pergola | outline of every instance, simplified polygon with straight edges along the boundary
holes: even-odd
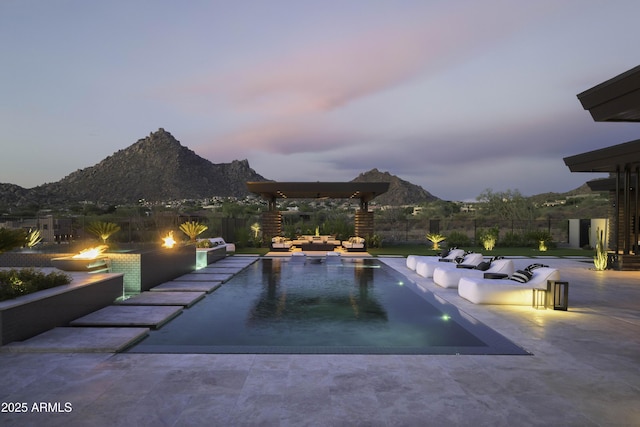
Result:
[[[368,203],[376,197],[388,191],[390,183],[386,182],[280,182],[267,181],[263,182],[247,182],[248,191],[259,195],[269,203],[269,212],[263,213],[263,233],[269,237],[280,235],[281,229],[281,216],[277,209],[277,199],[352,199],[359,200],[360,209],[356,212],[355,225],[355,234],[362,237],[373,234],[373,213],[368,211]]]
[[[613,202],[615,207],[614,220],[615,251],[624,255],[633,252],[638,256],[639,229],[637,225],[640,212],[639,208],[640,168],[640,139],[564,158],[565,163],[572,172],[602,172],[611,174],[609,179],[589,181],[588,185],[595,191],[610,191],[613,195]],[[640,122],[640,65],[577,95],[585,110],[589,111],[595,121],[612,122]]]

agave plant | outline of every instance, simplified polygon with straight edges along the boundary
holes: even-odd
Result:
[[[26,236],[26,241],[25,246],[29,248],[32,248],[42,241],[41,231],[38,229],[29,229],[29,231]]]
[[[179,229],[183,232],[189,237],[190,241],[195,242],[198,235],[199,235],[209,228],[205,225],[195,221],[187,221],[180,225]]]
[[[432,250],[436,250],[440,249],[439,243],[445,240],[446,238],[445,236],[440,234],[434,233],[430,233],[426,235],[426,237],[431,243],[432,241]]]
[[[102,240],[103,244],[106,244],[107,240],[114,234],[120,230],[120,226],[114,223],[99,221],[90,223],[86,228],[86,231],[97,236]]]

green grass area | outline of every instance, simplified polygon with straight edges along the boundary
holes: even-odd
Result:
[[[543,252],[532,248],[503,248],[497,247],[491,251],[487,251],[480,247],[460,248],[475,252],[488,256],[554,256],[558,257],[577,256],[593,257],[595,254],[595,250],[590,250],[567,248],[554,248]],[[371,248],[367,251],[372,255],[376,256],[393,255],[397,256],[418,255],[435,255],[438,251],[434,251],[427,245],[400,245],[386,246],[382,248]]]
[[[554,256],[558,257],[577,256],[593,257],[595,254],[595,250],[590,250],[566,248],[555,248],[542,252],[536,249],[530,248],[502,248],[498,247],[491,251],[487,251],[480,247],[469,247],[460,249],[480,253],[487,256]],[[421,244],[404,244],[400,245],[390,245],[379,248],[371,248],[367,251],[374,256],[380,256],[391,255],[396,256],[421,255],[436,255],[437,251],[432,250],[429,245]],[[251,254],[263,256],[269,252],[269,248],[255,248],[237,248],[236,254]]]

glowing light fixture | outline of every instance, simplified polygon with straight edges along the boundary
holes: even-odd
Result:
[[[100,256],[108,247],[107,245],[101,245],[99,246],[82,250],[77,254],[71,257],[74,259],[94,259]]]
[[[162,238],[163,242],[162,247],[169,248],[173,248],[176,244],[177,243],[174,238],[173,235],[173,231],[170,231],[166,236]]]

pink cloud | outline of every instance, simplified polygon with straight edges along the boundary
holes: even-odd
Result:
[[[367,96],[400,85],[417,77],[440,71],[467,58],[469,53],[506,38],[532,18],[536,9],[530,10],[514,9],[502,1],[492,5],[485,3],[428,14],[421,10],[415,15],[383,25],[376,25],[348,39],[330,39],[322,43],[310,44],[303,49],[258,65],[253,68],[228,77],[227,88],[231,101],[242,108],[279,114],[291,115],[330,111]]]

